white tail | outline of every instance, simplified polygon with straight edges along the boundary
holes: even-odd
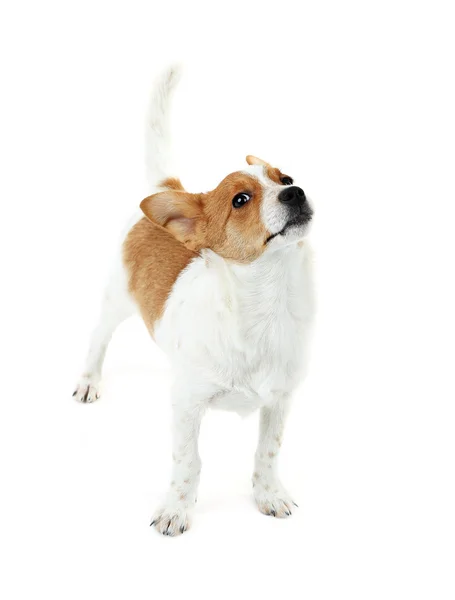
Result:
[[[177,65],[173,65],[164,71],[157,81],[153,90],[148,111],[146,127],[146,159],[147,179],[150,186],[155,187],[159,181],[176,174],[172,172],[170,154],[170,129],[169,118],[170,106],[172,94],[180,77],[180,69]]]

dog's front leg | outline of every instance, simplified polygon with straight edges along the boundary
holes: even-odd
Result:
[[[283,437],[285,419],[288,408],[289,398],[287,394],[280,394],[274,403],[261,409],[260,417],[259,440],[255,457],[255,469],[252,477],[254,496],[259,509],[263,514],[279,517],[286,517],[291,515],[295,504],[279,480],[277,472],[277,461]]]
[[[173,399],[173,458],[172,481],[164,505],[155,513],[151,524],[163,535],[177,536],[187,530],[191,523],[191,516],[196,500],[201,468],[201,462],[198,451],[198,440],[200,425],[206,406],[204,402],[187,401],[185,394],[175,392]]]

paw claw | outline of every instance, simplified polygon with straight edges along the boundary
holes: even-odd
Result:
[[[76,400],[82,403],[94,403],[92,402],[100,397],[99,391],[97,390],[98,382],[96,379],[90,379],[85,377],[82,378],[73,394]]]
[[[278,481],[274,481],[264,486],[257,482],[254,491],[254,495],[259,511],[266,515],[272,516],[278,518],[286,518],[292,515],[291,505],[295,504]]]
[[[163,535],[172,537],[183,534],[190,526],[189,516],[185,507],[178,504],[164,508],[157,512],[150,525],[154,525],[156,530]]]

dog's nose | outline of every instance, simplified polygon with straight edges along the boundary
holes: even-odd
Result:
[[[278,194],[278,199],[281,203],[294,206],[304,203],[306,199],[304,191],[300,187],[294,186],[290,186],[292,187],[287,187]]]

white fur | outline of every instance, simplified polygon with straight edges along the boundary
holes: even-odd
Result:
[[[283,190],[282,186],[275,183],[267,176],[265,167],[261,165],[249,165],[244,172],[258,179],[262,185],[263,195],[261,210],[261,217],[267,230],[272,234],[275,234],[282,230],[285,225],[288,218],[288,212],[283,204],[277,201],[278,194]]]
[[[178,278],[166,303],[163,315],[155,328],[155,340],[169,355],[175,379],[172,391],[173,417],[173,471],[171,484],[163,506],[155,513],[152,523],[162,534],[177,535],[189,527],[196,499],[201,465],[197,441],[202,416],[207,408],[233,410],[242,415],[261,409],[259,445],[256,454],[253,481],[255,499],[261,512],[280,517],[288,516],[295,505],[277,477],[276,464],[290,396],[305,372],[313,311],[312,255],[307,241],[299,242],[303,232],[288,239],[275,238],[260,258],[247,265],[233,264],[208,249],[191,261]],[[107,289],[100,321],[93,336],[84,374],[75,394],[78,400],[88,401],[96,399],[105,350],[115,327],[136,308],[128,292],[126,273],[119,255]],[[162,79],[153,103],[152,132],[148,147],[151,178],[156,185],[156,178],[166,177],[167,160],[156,159],[163,143],[167,153],[166,107],[175,77],[169,73]],[[246,170],[258,178],[275,197],[280,187],[268,180],[262,167],[251,167]],[[272,200],[263,210],[268,223],[275,219],[275,231],[280,231],[280,216],[271,210]]]
[[[278,250],[269,250],[251,264],[241,265],[230,263],[209,250],[203,251],[202,256],[193,260],[178,279],[168,300],[163,317],[155,329],[155,339],[170,357],[174,369],[180,373],[185,381],[193,381],[199,386],[207,384],[211,390],[216,389],[215,397],[209,400],[209,405],[246,414],[273,401],[274,393],[278,391],[290,392],[299,380],[305,358],[304,343],[308,336],[312,313],[311,257],[307,246],[294,245]]]
[[[167,177],[174,175],[172,165],[170,149],[170,133],[169,114],[172,94],[180,78],[180,69],[177,64],[162,73],[155,83],[150,102],[146,125],[145,147],[147,179],[152,190],[160,182]]]

